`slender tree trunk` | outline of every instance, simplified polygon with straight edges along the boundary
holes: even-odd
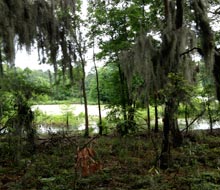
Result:
[[[55,93],[59,92],[58,91],[58,79],[57,75],[58,77],[58,72],[57,63],[55,63],[53,64],[54,70],[54,75],[55,89]]]
[[[131,98],[129,92],[130,94],[129,90],[126,80],[124,82],[125,91],[127,99],[126,97],[126,102],[127,108],[126,106],[127,117],[127,121],[125,127],[127,127],[126,131],[127,131],[128,134],[130,129],[131,130],[135,129],[136,123],[134,118],[135,114],[135,101],[131,100],[133,99]]]
[[[210,106],[210,102],[209,101],[211,100],[208,100],[207,105],[208,114],[209,120],[210,129],[210,133],[213,133],[213,120]]]
[[[55,88],[54,90],[53,81],[52,75],[50,70],[48,70],[48,74],[50,86],[50,91],[53,95]]]
[[[82,86],[83,98],[84,102],[85,116],[85,131],[84,136],[87,137],[89,136],[89,125],[88,112],[88,108],[87,97],[85,83],[85,64],[83,60],[80,61],[82,61],[81,65],[82,63],[82,70],[83,74],[82,79]]]
[[[69,113],[67,111],[66,118],[66,127],[68,131],[69,128]]]
[[[73,66],[70,58],[69,63],[69,76],[71,84],[72,88],[74,84],[73,68]],[[74,62],[76,63],[76,58],[75,51],[73,54],[74,58]],[[70,49],[69,51],[71,51]]]
[[[186,130],[186,135],[188,132],[189,128],[188,115],[188,107],[186,104],[185,108],[185,112],[184,110],[185,116]]]
[[[3,77],[4,72],[3,69],[3,62],[2,55],[1,46],[1,42],[0,45],[0,78]]]
[[[52,77],[51,72],[52,71],[48,70],[48,74],[50,86],[51,89],[53,85],[53,83],[52,80],[53,82]]]
[[[128,115],[127,117],[128,119],[126,127],[128,127],[127,133],[128,133],[130,128],[132,130],[135,129],[136,125],[135,118],[134,120],[135,112],[135,106],[136,106],[134,101],[132,104],[132,101],[130,101],[128,107],[128,112],[127,116]]]
[[[83,96],[82,83],[78,85],[81,85],[79,86],[80,96],[80,104],[83,104]]]
[[[102,119],[101,110],[101,106],[100,95],[99,80],[98,70],[97,68],[95,56],[95,43],[93,39],[93,60],[95,71],[96,78],[96,82],[97,98],[98,105],[99,117],[99,121],[98,125],[99,129],[99,135],[102,135],[103,133]]]
[[[158,119],[159,118],[158,115],[158,107],[157,100],[157,96],[155,93],[154,99],[154,103],[155,117],[155,125],[154,132],[157,133],[159,132],[159,128]]]
[[[148,133],[150,133],[151,127],[151,122],[150,119],[151,121],[150,112],[150,108],[149,101],[147,101],[147,121]]]
[[[85,82],[86,75],[85,70],[85,63],[86,65],[85,58],[85,54],[84,50],[85,48],[83,42],[81,33],[79,33],[79,37],[77,39],[76,34],[74,36],[77,48],[76,49],[79,55],[80,62],[82,71],[82,83],[81,85],[82,89],[82,93],[84,102],[85,118],[85,130],[84,137],[88,137],[89,135],[89,124],[88,109],[87,96]]]

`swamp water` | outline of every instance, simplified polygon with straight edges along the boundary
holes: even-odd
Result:
[[[37,129],[37,132],[40,134],[46,134],[62,132],[75,132],[73,131],[77,132],[77,131],[79,132],[84,130],[85,128],[84,124],[80,124],[79,126],[75,127],[68,127],[70,128],[64,127],[60,127],[44,125],[39,125]],[[94,122],[90,122],[89,126],[90,128],[91,130],[92,128],[93,133],[98,133],[99,131],[97,124]]]
[[[73,114],[77,116],[78,115],[82,113],[84,113],[84,105],[80,104],[73,104],[69,105],[38,105],[32,106],[32,111],[38,110],[42,112],[47,115],[62,115],[68,112]],[[51,125],[50,126],[46,125],[39,125],[38,130],[37,128],[38,133],[42,134],[51,133],[63,132],[72,131],[82,131],[85,129],[85,125],[82,123],[78,125],[80,126],[72,126],[68,128],[64,126],[63,127],[59,127]],[[190,129],[197,130],[203,130],[210,129],[210,124],[205,120],[197,120],[190,128]],[[88,105],[88,115],[98,117],[98,106],[96,105]],[[99,130],[97,125],[95,121],[90,121],[89,127],[92,129],[93,133],[98,133]],[[109,109],[105,109],[104,107],[101,108],[102,116],[103,118],[107,116]],[[220,128],[220,122],[216,122],[214,123],[213,124],[213,129]],[[179,123],[181,126],[185,126],[185,124],[184,120],[180,120]]]
[[[80,104],[72,104],[70,105],[38,105],[32,106],[32,111],[34,111],[38,110],[44,114],[47,115],[63,115],[69,113],[70,113],[76,116],[81,115],[79,114],[84,113],[84,105]],[[84,130],[86,128],[85,127],[84,123],[82,123],[77,126],[72,126],[70,125],[68,129],[66,126],[64,126],[60,127],[52,125],[46,125],[42,124],[38,126],[37,131],[38,133],[43,134],[52,133],[63,132],[72,131],[79,132]],[[96,105],[88,105],[88,113],[89,117],[98,117],[99,113],[98,106]],[[98,133],[99,130],[97,125],[95,121],[90,121],[89,124],[90,129],[94,132],[92,133]],[[105,109],[103,105],[101,108],[101,113],[103,118],[106,117],[109,111],[109,109]]]

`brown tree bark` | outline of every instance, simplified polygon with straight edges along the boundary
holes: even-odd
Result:
[[[170,133],[172,134],[172,143],[174,147],[180,146],[182,143],[182,135],[178,127],[178,124],[177,119],[175,115],[177,113],[178,107],[178,95],[175,91],[174,93],[168,96],[165,105],[164,117],[163,122],[163,138],[161,154],[160,161],[160,165],[161,169],[165,169],[169,167],[170,163],[171,154],[170,153],[170,148],[171,144]],[[167,26],[167,28],[170,33],[170,38],[174,37],[175,33],[173,33],[173,30],[177,31],[178,30],[182,27],[183,23],[183,4],[184,0],[176,0],[176,16],[173,12],[173,10],[175,6],[173,4],[171,8],[171,2],[168,0],[164,0],[165,15]],[[165,50],[166,47],[164,45],[162,51],[166,52],[169,55],[166,55],[168,58],[164,64],[165,64],[165,74],[167,77],[169,73],[174,73],[175,75],[178,71],[180,61],[179,50],[179,42],[180,44],[182,39],[177,39],[180,41],[175,43],[175,45],[167,43],[171,47],[175,48],[175,53],[174,57],[171,57],[172,52],[173,53],[171,49]],[[163,57],[162,60],[163,62]]]

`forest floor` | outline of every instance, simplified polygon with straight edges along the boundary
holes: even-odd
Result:
[[[121,137],[113,135],[98,137],[84,138],[80,136],[72,136],[65,134],[52,134],[47,138],[38,140],[35,154],[31,155],[24,148],[16,165],[12,161],[13,153],[7,142],[1,141],[0,148],[0,190],[71,190],[75,189],[80,190],[172,190],[220,190],[220,131],[216,129],[212,135],[205,131],[193,131],[185,138],[183,146],[171,150],[171,160],[169,169],[163,170],[159,169],[159,159],[161,143],[161,134],[156,134],[149,135],[141,133]]]

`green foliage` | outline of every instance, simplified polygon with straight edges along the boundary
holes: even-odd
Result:
[[[1,89],[0,97],[1,99],[5,97],[6,101],[2,101],[1,106],[1,111],[2,111],[0,119],[1,121],[1,127],[5,130],[9,148],[9,153],[12,160],[15,164],[19,164],[19,160],[22,153],[32,154],[35,149],[35,145],[34,141],[36,133],[35,128],[33,124],[34,116],[33,112],[31,110],[31,102],[36,98],[38,94],[43,94],[48,93],[47,87],[37,81],[32,79],[30,75],[30,70],[27,70],[15,72],[15,70],[8,70],[1,79],[0,83]],[[20,143],[22,137],[26,137],[26,142],[22,144]]]
[[[178,103],[182,102],[186,102],[190,100],[190,99],[193,95],[193,86],[188,83],[184,78],[182,75],[174,73],[169,73],[168,77],[168,81],[167,85],[166,85],[164,90],[162,91],[164,95],[165,100],[170,98],[171,97],[175,98],[175,99]]]
[[[47,87],[45,84],[41,84],[41,82],[32,78],[32,77],[29,70],[25,70],[18,73],[12,70],[7,73],[5,73],[4,78],[1,79],[0,83],[1,89],[0,98],[2,99],[1,104],[1,123],[4,125],[8,119],[13,116],[16,112],[16,108],[21,104],[27,104],[34,100],[39,94],[44,94],[48,93]]]
[[[116,126],[116,129],[118,133],[122,136],[127,135],[129,133],[137,131],[137,127],[136,123],[128,120],[129,121],[127,121],[121,120],[123,121],[119,121]]]
[[[117,67],[114,65],[110,66],[112,67],[104,67],[99,70],[99,75],[100,85],[99,83],[100,89],[100,99],[103,104],[117,105],[121,105],[120,92],[121,91],[120,86],[120,80],[118,74]],[[94,74],[92,79],[90,79],[89,88],[89,93],[90,98],[94,101],[97,97],[97,96],[95,76]]]
[[[41,81],[35,80],[34,80],[30,74],[29,70],[24,70],[24,72],[17,73],[12,70],[7,73],[1,81],[1,83],[2,91],[9,92],[16,96],[23,96],[20,98],[23,98],[29,100],[37,96],[35,95],[38,94],[44,94],[48,92],[47,88],[49,87],[44,85],[39,82]]]

